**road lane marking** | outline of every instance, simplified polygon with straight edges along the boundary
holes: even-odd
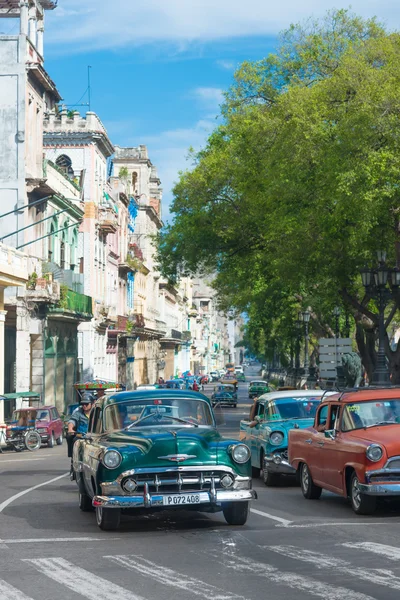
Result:
[[[219,554],[211,552],[211,554],[220,560],[223,567],[229,568],[237,572],[248,573],[260,577],[278,585],[284,585],[292,589],[303,591],[310,595],[325,599],[338,600],[377,600],[371,596],[351,590],[351,589],[333,585],[329,583],[324,583],[308,576],[299,575],[298,573],[283,571],[269,564],[255,561],[251,558],[222,552]]]
[[[46,458],[42,458],[26,459],[21,459],[17,458],[19,459],[8,459],[4,460],[0,459],[0,466],[5,463],[26,462],[42,461],[46,460]]]
[[[349,542],[340,544],[340,545],[348,548],[365,550],[369,552],[383,556],[393,561],[400,561],[400,549],[396,547],[391,546],[377,543],[364,542],[356,543],[351,543]]]
[[[53,558],[31,559],[23,559],[23,562],[29,563],[44,575],[71,590],[90,600],[116,600],[143,600],[142,597],[124,588],[71,563],[60,557]]]
[[[61,479],[70,474],[66,473],[62,475],[42,483],[27,489],[14,495],[0,504],[0,513],[10,504],[19,498],[41,487],[48,485]]]
[[[387,523],[385,520],[379,522],[361,521],[354,522],[347,522],[349,521],[341,522],[334,522],[306,523],[301,523],[291,522],[291,524],[286,526],[289,528],[315,528],[324,527],[351,526],[361,526],[365,527],[366,525],[371,526],[377,525],[380,526]],[[389,526],[400,525],[400,522],[391,522]]]
[[[312,564],[315,568],[319,569],[328,568],[326,569],[338,568],[340,572],[353,577],[355,576],[364,581],[368,581],[377,585],[381,585],[393,589],[400,590],[400,578],[396,577],[392,571],[380,569],[368,569],[360,567],[350,567],[346,560],[335,558],[334,557],[292,546],[262,546],[264,548],[282,555],[288,558]]]
[[[112,555],[102,557],[108,559],[117,564],[121,565],[130,570],[149,577],[152,581],[155,580],[164,585],[183,590],[191,594],[190,596],[194,595],[203,597],[207,599],[211,598],[214,600],[244,600],[243,596],[228,592],[198,579],[186,575],[162,566],[158,563],[154,563],[140,556],[134,555]]]
[[[0,600],[32,600],[32,599],[19,590],[15,588],[3,580],[0,580]]]
[[[250,508],[250,512],[278,522],[287,527],[291,525],[292,521],[276,516],[270,514],[259,510],[257,509]]]
[[[0,539],[0,544],[19,544],[17,543],[28,544],[32,543],[36,544],[39,543],[74,542],[83,542],[102,541],[107,542],[111,540],[117,540],[122,539],[117,537],[115,538],[109,538],[108,536],[103,538],[89,537],[75,537],[67,538],[69,537],[41,538],[15,539]]]

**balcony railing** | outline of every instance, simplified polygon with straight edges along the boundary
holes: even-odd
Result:
[[[116,213],[110,208],[99,208],[98,225],[99,229],[107,233],[115,233],[118,228],[118,219]]]
[[[93,314],[93,302],[91,297],[76,292],[69,289],[65,291],[61,290],[60,299],[56,305],[49,307],[49,312],[54,313],[72,313],[77,316],[81,316],[87,318],[92,318]]]

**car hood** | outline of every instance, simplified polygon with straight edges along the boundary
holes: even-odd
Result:
[[[314,422],[314,418],[304,418],[302,419],[290,419],[271,421],[265,424],[267,429],[271,431],[276,431],[281,429],[286,430],[297,428],[302,429],[307,428],[312,426]]]
[[[376,443],[385,447],[389,457],[400,455],[400,424],[395,424],[391,425],[387,425],[371,427],[366,429],[361,429],[353,431],[349,434],[352,438],[369,443]]]
[[[116,432],[107,436],[107,445],[116,447],[127,457],[139,466],[142,464],[148,466],[168,466],[179,464],[198,466],[216,463],[218,442],[222,439],[217,430],[204,427],[196,428],[178,428],[166,431],[159,428],[144,428],[143,432],[133,429],[126,431]]]

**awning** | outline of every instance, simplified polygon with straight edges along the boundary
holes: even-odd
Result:
[[[0,398],[1,399],[11,400],[15,399],[26,398],[36,398],[40,399],[41,398],[41,394],[36,392],[26,391],[28,392],[19,392],[3,394]]]

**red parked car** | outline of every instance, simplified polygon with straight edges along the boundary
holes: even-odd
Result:
[[[303,496],[308,499],[318,499],[324,489],[349,498],[354,512],[358,514],[370,514],[374,512],[379,497],[387,497],[400,498],[400,390],[395,388],[366,388],[330,396],[322,401],[317,411],[313,427],[306,429],[292,429],[289,433],[289,461],[299,475]]]
[[[55,444],[60,445],[63,443],[63,422],[56,407],[51,405],[37,408],[30,407],[28,408],[22,408],[14,410],[11,419],[12,423],[15,423],[35,420],[35,427],[40,435],[43,444],[47,444],[51,449]],[[8,437],[8,431],[5,436]]]

